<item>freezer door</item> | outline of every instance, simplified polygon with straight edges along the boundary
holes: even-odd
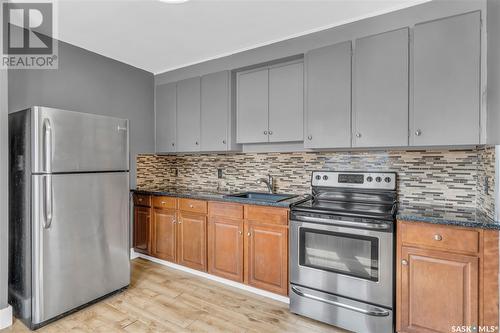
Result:
[[[94,174],[33,175],[32,238],[33,274],[32,284],[33,296],[32,320],[34,325],[39,324],[121,288],[128,286],[130,282],[129,209],[129,194],[128,173],[110,173]]]
[[[128,124],[128,120],[114,118],[43,107],[32,107],[32,148],[32,173],[84,172],[115,171],[129,171]]]

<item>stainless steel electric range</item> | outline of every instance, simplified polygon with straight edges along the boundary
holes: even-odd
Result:
[[[312,195],[310,199],[298,203],[291,208],[290,239],[290,265],[291,273],[290,308],[292,312],[356,332],[371,333],[388,333],[394,331],[394,276],[395,218],[397,206],[396,185],[396,174],[375,172],[334,172],[318,171],[312,173]]]

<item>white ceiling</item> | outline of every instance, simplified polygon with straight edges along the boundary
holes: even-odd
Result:
[[[156,74],[178,68],[246,50],[286,39],[422,3],[429,0],[311,0],[194,0],[181,4],[168,4],[155,0],[137,0],[133,1],[119,0],[96,1],[82,0],[59,0],[58,5],[58,35],[59,39]]]

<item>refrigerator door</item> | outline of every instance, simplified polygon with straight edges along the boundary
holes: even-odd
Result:
[[[129,207],[129,195],[128,172],[121,173],[101,173],[38,175],[33,175],[32,240],[33,271],[32,288],[33,293],[32,322],[35,326],[46,321],[126,286],[130,284]]]
[[[32,173],[54,173],[114,171],[129,171],[128,120],[43,107],[32,107],[32,148]]]

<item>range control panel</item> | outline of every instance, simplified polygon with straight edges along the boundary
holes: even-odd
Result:
[[[392,172],[344,172],[322,171],[314,171],[312,174],[312,178],[311,182],[312,186],[323,187],[341,187],[367,189],[392,190],[396,190],[396,173]]]

